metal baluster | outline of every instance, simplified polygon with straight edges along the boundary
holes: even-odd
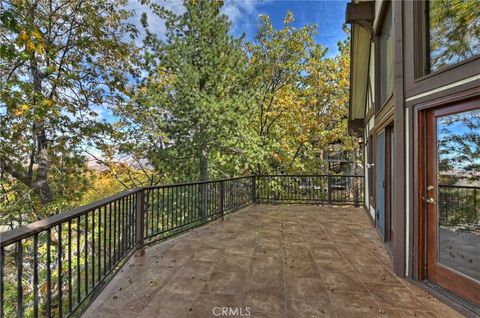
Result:
[[[52,317],[51,316],[51,254],[50,250],[51,244],[51,228],[47,229],[47,239],[46,237],[47,243],[47,251],[46,249],[47,255],[47,278],[46,276],[47,283],[46,314],[48,318]]]
[[[94,288],[95,284],[95,268],[96,270],[95,263],[95,220],[95,210],[96,212],[95,208],[92,212],[92,255],[92,289]]]
[[[86,213],[85,216],[85,229],[84,248],[84,261],[85,281],[85,295],[88,296],[88,290],[89,286],[88,281],[88,213]]]
[[[38,318],[38,304],[39,300],[38,287],[38,266],[39,268],[38,261],[38,234],[35,234],[33,240],[33,314],[34,318]],[[0,265],[3,270],[3,265],[4,264]],[[2,316],[3,317],[4,316],[0,314],[0,316]]]
[[[113,250],[112,241],[112,203],[109,203],[109,243],[109,247],[108,251],[109,257],[109,270],[113,269],[112,268],[112,248]]]
[[[77,288],[77,303],[81,302],[80,301],[81,293],[81,288],[80,269],[80,226],[81,222],[80,221],[80,217],[77,217],[77,239],[76,244],[77,242],[76,262]]]
[[[116,199],[113,203],[113,253],[113,263],[112,268],[116,265],[117,259],[118,248],[117,247],[118,242],[117,237],[118,218],[117,209],[117,203]]]
[[[16,244],[16,250],[17,248],[16,254],[17,276],[17,317],[20,318],[24,316],[23,299],[23,250],[22,241],[18,241]]]
[[[165,204],[165,188],[161,188],[162,192],[161,206],[162,220],[161,232],[163,232],[165,228],[165,210],[164,212]]]
[[[63,296],[62,283],[63,285],[62,278],[62,247],[63,249],[62,242],[62,224],[61,222],[58,226],[57,252],[57,256],[58,278],[58,311],[59,309],[58,317],[61,318],[63,317],[63,304],[62,300]]]
[[[157,188],[156,191],[156,233],[158,233],[160,232],[159,228],[160,220],[160,188]]]
[[[5,255],[4,248],[2,247],[0,247],[0,317],[4,317],[4,270],[4,259]]]
[[[136,212],[135,210],[136,216],[136,245],[138,250],[137,255],[142,256],[144,255],[144,237],[145,232],[144,228],[145,224],[145,192],[146,191],[142,190],[136,193]]]
[[[68,313],[72,312],[73,305],[73,297],[72,292],[73,294],[72,277],[72,221],[71,218],[68,222],[68,296]]]
[[[107,205],[104,206],[103,220],[104,226],[103,231],[104,229],[103,246],[103,274],[104,278],[106,276],[107,262]]]
[[[101,248],[102,228],[102,222],[101,224],[102,216],[102,207],[99,207],[98,210],[98,231],[97,235],[98,249],[97,257],[98,257],[97,261],[98,267],[98,282],[100,282],[102,277],[101,270],[101,262],[102,258],[101,253]]]

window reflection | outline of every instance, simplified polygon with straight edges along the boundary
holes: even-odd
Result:
[[[480,4],[478,0],[435,0],[428,2],[429,27],[430,71],[433,72],[461,61],[475,55],[480,54]]]
[[[439,262],[480,281],[480,109],[437,118],[437,149],[438,184],[439,188],[438,195],[438,203],[439,215],[438,220]]]
[[[390,4],[382,27],[382,31],[380,39],[380,64],[381,76],[382,80],[380,82],[380,102],[381,102],[379,106],[383,106],[393,93],[393,88],[394,76],[393,72],[394,62],[394,47],[393,34],[392,13],[392,9]]]

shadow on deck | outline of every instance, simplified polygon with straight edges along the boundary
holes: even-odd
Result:
[[[206,318],[211,317],[224,317],[292,317],[296,318],[309,317],[452,317],[461,316],[449,307],[393,274],[390,259],[363,209],[349,207],[281,206],[275,205],[252,205],[226,217],[224,221],[216,221],[148,248],[144,256],[131,258],[86,311],[82,317],[173,317],[177,318],[192,317]]]

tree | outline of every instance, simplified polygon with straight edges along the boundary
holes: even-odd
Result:
[[[332,143],[341,144],[348,151],[357,148],[347,133],[349,70],[349,53],[348,40],[339,44],[340,54],[332,58],[326,58],[327,50],[313,40],[316,30],[316,25],[307,25],[300,29],[293,27],[294,13],[288,12],[284,20],[284,27],[275,31],[267,15],[261,17],[255,43],[249,46],[251,58],[250,63],[256,75],[254,79],[256,115],[253,122],[253,129],[257,132],[260,143],[259,148],[263,149],[264,160],[257,165],[256,173],[274,172],[279,173],[300,173],[305,171],[314,172],[322,171],[322,160],[325,152]]]
[[[127,70],[131,69],[129,54],[134,50],[133,39],[136,34],[135,27],[125,22],[133,13],[122,8],[127,0],[91,1],[12,1],[2,1],[0,44],[2,85],[0,89],[0,119],[2,123],[0,130],[0,165],[1,179],[4,191],[18,190],[17,194],[32,193],[28,206],[36,213],[59,202],[67,202],[79,197],[86,185],[84,148],[102,144],[111,129],[110,124],[98,118],[103,107],[123,102]],[[49,209],[49,213],[55,213],[54,209]]]
[[[235,38],[229,34],[231,25],[227,17],[219,12],[223,2],[204,0],[198,1],[188,0],[183,3],[186,9],[185,13],[178,15],[155,4],[150,4],[152,9],[160,18],[164,19],[167,27],[166,40],[162,41],[149,31],[146,16],[141,19],[147,31],[142,65],[149,74],[140,82],[131,104],[117,112],[122,116],[126,127],[136,127],[128,132],[135,145],[141,144],[157,170],[165,170],[175,179],[189,179],[208,180],[212,173],[216,176],[222,176],[243,173],[242,169],[230,164],[235,157],[241,157],[247,143],[248,133],[245,128],[249,119],[250,109],[248,105],[248,84],[243,74],[247,68],[247,58],[242,49],[242,39]],[[136,131],[141,130],[142,137]]]

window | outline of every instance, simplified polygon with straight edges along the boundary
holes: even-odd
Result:
[[[379,42],[380,48],[380,88],[380,103],[379,107],[383,106],[393,94],[393,88],[394,76],[393,72],[394,66],[394,47],[393,34],[392,11],[391,6],[389,6],[383,24]]]
[[[426,12],[427,16],[426,25],[428,29],[426,46],[427,50],[427,72],[431,73],[471,57],[480,53],[480,3],[476,0],[436,0],[427,2]]]

